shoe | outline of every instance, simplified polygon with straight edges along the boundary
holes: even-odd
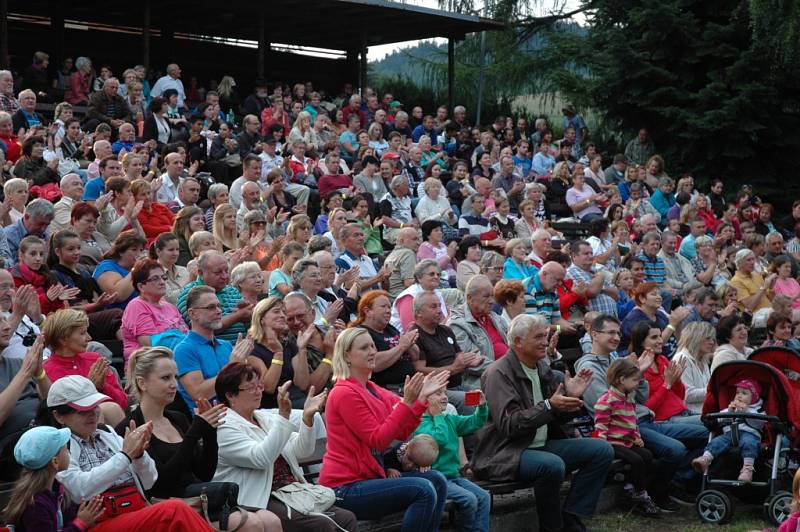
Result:
[[[754,467],[751,465],[744,465],[742,468],[738,477],[739,482],[751,483],[753,478]]]
[[[563,532],[586,532],[586,527],[576,515],[566,512],[562,512]]]
[[[660,516],[661,512],[659,508],[652,500],[649,496],[645,496],[636,502],[635,511],[641,515],[648,517],[655,518]]]
[[[701,475],[705,475],[713,459],[704,455],[696,458],[692,461],[692,466],[695,471]]]
[[[652,500],[655,504],[662,512],[667,513],[673,513],[677,512],[681,507],[667,496],[656,498]]]

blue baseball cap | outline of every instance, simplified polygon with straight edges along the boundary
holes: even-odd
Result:
[[[18,441],[14,449],[14,456],[17,462],[26,469],[33,470],[41,469],[68,443],[70,436],[70,429],[66,428],[58,429],[46,426],[32,428],[24,433]]]

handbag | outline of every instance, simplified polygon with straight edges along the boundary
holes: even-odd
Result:
[[[301,514],[312,515],[320,514],[328,510],[334,503],[336,498],[333,490],[325,486],[303,482],[294,482],[272,491],[272,495],[287,506],[287,516],[291,518],[289,509],[293,509]]]
[[[148,506],[148,501],[143,497],[136,484],[131,485],[130,484],[107,490],[101,493],[104,511],[97,520],[99,522],[107,520],[120,515],[137,511]]]
[[[246,512],[242,512],[242,519],[234,529],[227,530],[230,514],[237,509],[238,491],[239,485],[229,482],[205,482],[188,485],[184,492],[185,497],[174,497],[174,499],[182,500],[204,519],[215,532],[225,531],[230,532],[236,532],[246,524],[248,515]],[[150,498],[154,504],[168,499]],[[219,521],[220,528],[215,528],[210,524],[215,521]],[[190,495],[197,492],[199,495]]]

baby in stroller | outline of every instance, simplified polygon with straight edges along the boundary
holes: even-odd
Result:
[[[762,436],[761,431],[766,422],[759,420],[748,419],[738,423],[738,435],[743,464],[737,480],[741,482],[752,482],[754,469],[754,463],[759,453]],[[752,379],[742,379],[736,383],[736,393],[733,400],[723,412],[741,412],[763,414],[761,395],[761,387],[758,382]],[[727,451],[732,445],[732,424],[723,427],[723,433],[711,439],[704,451],[703,455],[693,460],[692,465],[699,474],[705,474],[715,457],[718,457]]]

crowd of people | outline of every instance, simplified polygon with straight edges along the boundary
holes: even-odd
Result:
[[[337,96],[302,83],[256,80],[252,95],[240,96],[230,75],[203,90],[195,79],[185,88],[178,64],[153,77],[140,65],[121,70],[121,83],[109,65],[96,70],[89,58],[66,59],[51,77],[47,55],[39,51],[23,74],[0,70],[0,169],[3,181],[0,217],[0,476],[17,484],[0,520],[23,530],[211,530],[358,530],[358,522],[401,512],[403,531],[438,531],[446,500],[455,502],[456,530],[487,531],[491,498],[480,482],[519,481],[534,487],[540,531],[580,531],[593,514],[614,459],[628,464],[623,503],[648,518],[676,511],[680,501],[693,501],[701,476],[731,442],[713,439],[700,417],[710,375],[720,363],[743,359],[760,345],[800,348],[800,199],[783,218],[747,184],[731,195],[717,177],[698,187],[690,174],[674,178],[643,127],[619,154],[601,154],[578,110],[567,104],[558,122],[499,116],[490,125],[470,124],[466,108],[409,109],[390,94],[356,93],[348,83]],[[732,409],[758,411],[759,385],[741,381]],[[749,431],[739,481],[752,482],[760,432]],[[302,464],[317,452],[323,456],[318,483],[308,482]],[[188,505],[201,494],[208,501],[208,520]],[[37,98],[58,102],[52,116],[38,111]],[[567,474],[571,481],[565,501],[559,491]]]

